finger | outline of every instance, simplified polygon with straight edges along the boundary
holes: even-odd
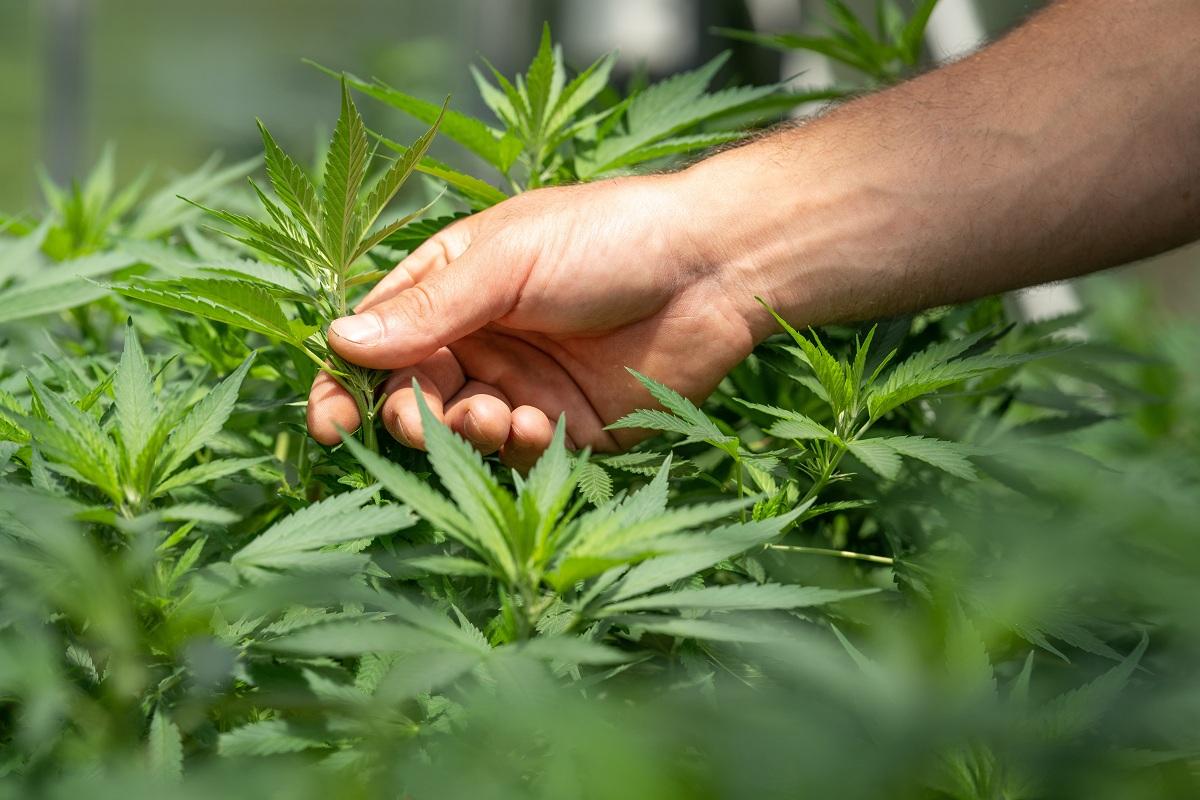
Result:
[[[477,450],[486,455],[496,452],[509,438],[511,415],[511,408],[506,398],[494,387],[473,380],[468,382],[446,406],[445,415],[446,424],[469,441]]]
[[[556,420],[565,413],[567,433],[575,443],[603,452],[618,450],[616,443],[588,398],[560,361],[541,348],[519,338],[489,328],[452,344],[451,348],[463,369],[475,379],[497,388],[514,404],[532,406],[542,411],[548,419]]]
[[[507,313],[514,305],[524,278],[506,265],[504,256],[486,248],[473,248],[445,268],[432,272],[414,285],[358,314],[334,320],[329,329],[329,343],[336,352],[353,363],[377,369],[395,369],[413,365],[432,354],[440,347],[461,338]]]
[[[540,456],[551,443],[553,436],[553,427],[548,418],[542,411],[532,406],[519,406],[512,412],[508,439],[499,450],[502,463],[523,473],[532,468]]]
[[[469,226],[459,223],[444,229],[420,245],[407,256],[364,297],[354,309],[355,314],[360,313],[410,288],[432,272],[443,268],[456,259],[466,250],[469,240]]]
[[[383,389],[387,396],[380,413],[385,427],[397,441],[406,446],[423,449],[425,442],[416,392],[411,385],[414,379],[420,384],[422,395],[432,414],[440,421],[444,421],[444,399],[455,395],[464,385],[465,379],[457,361],[449,351],[443,348],[417,366],[399,370],[392,374],[385,383]]]
[[[315,379],[309,397],[306,414],[308,430],[313,439],[326,446],[333,446],[341,441],[340,431],[353,432],[359,427],[360,421],[356,403],[349,393],[327,372],[321,371]]]

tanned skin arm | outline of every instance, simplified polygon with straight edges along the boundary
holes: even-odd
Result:
[[[615,451],[636,441],[633,431],[605,431],[605,425],[652,400],[624,370],[627,365],[700,400],[776,326],[755,298],[762,297],[795,325],[873,318],[1056,280],[1146,257],[1200,237],[1200,2],[1190,0],[1060,0],[1006,38],[969,58],[706,160],[678,173],[527,192],[445,229],[411,254],[369,294],[353,315],[334,322],[329,343],[350,361],[397,371],[386,387],[383,422],[397,439],[414,447],[424,444],[411,379],[417,378],[433,411],[478,447],[521,469],[529,466],[550,441],[553,421],[564,414],[571,444]],[[354,402],[324,373],[314,385],[307,416],[313,437],[328,444],[359,423]]]

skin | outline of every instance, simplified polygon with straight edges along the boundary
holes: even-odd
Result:
[[[627,365],[699,401],[775,327],[758,296],[798,326],[884,316],[1066,278],[1148,256],[1200,238],[1200,7],[1196,0],[1061,0],[1001,41],[957,63],[695,164],[683,172],[528,192],[450,226],[415,251],[373,289],[351,316],[333,322],[329,342],[343,357],[366,366],[396,370],[386,388],[383,423],[400,442],[418,448],[423,442],[411,380],[416,377],[432,409],[477,447],[518,469],[527,469],[551,440],[553,421],[564,415],[571,445],[619,451],[637,440],[637,431],[605,431],[605,425],[654,401],[624,369]],[[313,438],[330,445],[359,424],[353,401],[324,373],[315,382],[307,419]]]

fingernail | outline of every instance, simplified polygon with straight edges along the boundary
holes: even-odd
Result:
[[[383,331],[379,318],[373,313],[343,317],[335,320],[330,324],[330,332],[340,338],[356,344],[365,345],[371,345],[376,343],[380,340]]]
[[[465,415],[463,423],[463,431],[467,438],[472,441],[479,441],[483,439],[479,422],[472,409],[468,409]]]

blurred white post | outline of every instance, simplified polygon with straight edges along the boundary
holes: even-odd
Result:
[[[643,64],[653,73],[663,73],[678,69],[692,59],[699,47],[698,32],[698,8],[693,0],[608,0],[602,3],[595,0],[565,0],[563,7],[564,38],[569,52],[583,58],[594,58],[618,46],[623,61],[629,64]]]
[[[987,34],[974,0],[941,0],[930,18],[926,31],[926,42],[937,62],[951,61],[965,56],[986,42]],[[1052,318],[1081,311],[1082,304],[1075,289],[1068,283],[1054,283],[1010,293],[1006,303],[1013,314],[1023,321],[1034,321]],[[1071,333],[1082,337],[1082,331],[1075,329]]]
[[[90,6],[89,0],[43,0],[41,26],[45,75],[42,95],[44,104],[43,121],[43,159],[48,170],[56,181],[66,182],[77,177],[81,167],[86,131],[85,118],[86,80],[85,53]]]

